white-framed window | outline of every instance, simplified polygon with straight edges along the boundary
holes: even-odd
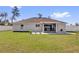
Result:
[[[40,24],[36,24],[36,27],[40,27]]]
[[[24,25],[22,23],[21,25],[21,29],[23,29]]]

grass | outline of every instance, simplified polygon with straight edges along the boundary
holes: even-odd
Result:
[[[67,52],[79,52],[79,39],[78,34],[76,38],[76,35],[62,35],[52,34],[54,35],[48,34],[40,34],[42,35],[34,34],[30,34],[26,32],[18,32],[6,31],[2,31],[4,32],[0,32],[0,52],[14,52],[12,53],[17,52],[19,53],[20,52],[26,53],[25,52],[37,53],[38,51],[39,53],[44,52],[44,53],[51,52],[49,53],[55,52],[59,53],[59,52],[61,53],[64,52],[62,53]]]

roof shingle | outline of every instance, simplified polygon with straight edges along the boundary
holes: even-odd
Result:
[[[41,23],[46,22],[59,22],[66,23],[64,22],[53,19],[47,18],[42,18],[32,17],[34,18],[30,18],[22,20],[18,22],[14,22],[17,23],[24,23],[22,22],[31,23],[31,22],[34,23],[32,22],[39,23],[43,22]]]

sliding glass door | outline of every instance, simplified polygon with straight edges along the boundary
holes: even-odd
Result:
[[[44,31],[47,32],[56,32],[56,24],[44,24]]]

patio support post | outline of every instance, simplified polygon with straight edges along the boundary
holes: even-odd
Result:
[[[56,24],[56,33],[57,31],[57,22]]]
[[[42,33],[44,33],[44,24],[42,22]]]

